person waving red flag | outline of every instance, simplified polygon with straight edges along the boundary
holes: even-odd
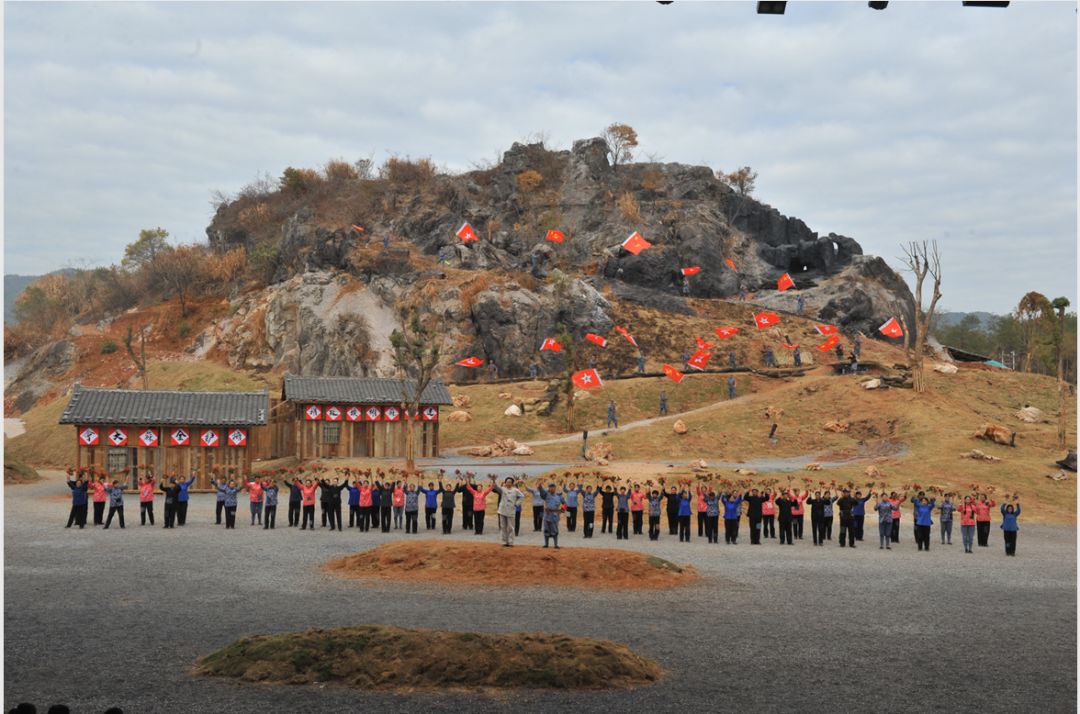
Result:
[[[780,323],[780,318],[775,312],[763,312],[754,315],[755,323],[758,329],[764,329]]]
[[[596,369],[587,369],[576,372],[572,376],[572,382],[581,389],[590,389],[602,387],[603,383]]]
[[[700,266],[693,266],[691,267],[687,267],[681,268],[681,274],[684,276],[689,276],[697,274],[701,272]]]
[[[606,348],[607,344],[607,340],[603,337],[600,336],[593,333],[586,333],[585,339],[597,345],[602,348]]]
[[[465,222],[458,230],[456,234],[463,242],[478,241],[479,237],[469,223]]]
[[[898,338],[903,336],[903,331],[901,326],[895,318],[891,318],[879,328],[880,333],[892,338]]]
[[[540,351],[551,350],[557,353],[562,352],[562,345],[558,341],[550,337],[545,339],[541,346]]]
[[[483,361],[479,358],[474,356],[469,357],[461,360],[455,363],[458,365],[466,367],[478,367],[483,365]]]
[[[840,341],[839,335],[833,334],[823,343],[817,346],[817,349],[822,352],[828,352],[834,348]]]
[[[815,328],[821,335],[826,336],[831,335],[838,334],[839,330],[835,325],[816,325]]]
[[[779,278],[777,283],[777,287],[779,291],[786,291],[787,289],[794,288],[795,284],[793,280],[789,274],[785,273]]]
[[[618,326],[614,329],[636,348],[638,347],[636,341],[626,328]]]
[[[683,373],[673,367],[669,364],[664,364],[662,368],[665,375],[668,379],[673,381],[677,384],[681,382],[684,376]]]
[[[646,249],[653,245],[642,237],[639,232],[635,231],[620,245],[625,249],[636,256]]]
[[[714,330],[717,335],[722,339],[726,339],[732,337],[740,331],[738,328],[732,327],[719,327]]]
[[[552,229],[547,232],[546,237],[545,237],[547,241],[558,243],[563,243],[565,238],[564,233],[556,229]]]
[[[688,365],[699,370],[704,370],[706,364],[709,360],[711,356],[710,352],[703,350],[699,350],[687,362]]]

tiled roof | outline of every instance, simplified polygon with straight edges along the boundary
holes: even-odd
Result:
[[[76,385],[73,395],[59,422],[63,424],[115,424],[241,426],[263,425],[267,423],[268,392],[212,392],[148,391],[83,388]]]
[[[383,404],[400,402],[402,398],[402,379],[391,378],[299,377],[285,374],[282,397],[286,401],[317,403],[354,404]],[[453,404],[448,388],[440,381],[432,380],[424,390],[421,403],[434,405],[441,404]],[[405,380],[408,399],[412,397],[416,388],[416,380]]]

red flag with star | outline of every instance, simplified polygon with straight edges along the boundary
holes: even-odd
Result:
[[[783,343],[783,347],[794,350],[795,349],[801,346],[799,345],[801,344],[791,344]]]
[[[626,250],[636,256],[646,249],[653,245],[642,237],[639,232],[635,231],[620,245]]]
[[[592,333],[586,333],[585,339],[597,345],[602,348],[606,348],[607,344],[607,340],[603,337]]]
[[[818,345],[817,349],[822,352],[827,352],[833,349],[840,341],[839,335],[833,334],[822,344]]]
[[[555,339],[550,337],[545,339],[541,346],[540,351],[549,350],[558,353],[562,351],[562,345]]]
[[[711,357],[711,352],[704,350],[699,350],[688,360],[687,364],[690,366],[699,370],[704,370],[705,366]]]
[[[777,283],[777,287],[779,291],[786,291],[787,289],[794,288],[795,284],[793,280],[789,274],[785,273],[779,278]]]
[[[359,233],[361,233],[366,232],[364,228],[358,225],[352,223],[351,228]]]
[[[879,328],[880,333],[892,338],[898,338],[903,336],[903,331],[898,321],[894,318],[891,318]]]
[[[673,381],[677,384],[682,381],[684,374],[669,364],[664,364],[662,368],[664,373],[667,378]]]
[[[714,348],[715,344],[707,342],[699,337],[695,337],[696,344],[699,350],[708,350]]]
[[[603,383],[596,369],[587,369],[576,372],[572,376],[572,382],[581,389],[590,389],[602,387]]]
[[[483,361],[479,358],[474,356],[469,357],[456,362],[457,365],[466,367],[470,367],[474,368],[483,365]]]
[[[730,267],[733,272],[737,272],[735,264],[733,260],[729,258],[725,259],[724,260],[725,264],[727,264],[729,268]]]
[[[637,349],[638,345],[636,341],[626,328],[618,326],[614,329],[620,334],[631,344]]]
[[[776,313],[770,312],[763,312],[754,315],[755,323],[758,329],[764,329],[780,323],[780,318]]]
[[[816,325],[815,328],[821,335],[826,336],[831,335],[838,334],[839,330],[835,325]]]
[[[465,222],[458,230],[456,234],[463,242],[478,241],[479,237],[469,223]]]
[[[689,276],[697,274],[701,272],[700,266],[693,266],[691,267],[687,267],[681,268],[681,274],[684,276]]]
[[[719,327],[714,330],[720,339],[726,339],[732,337],[740,331],[738,328],[732,327]]]
[[[547,232],[546,237],[545,237],[547,241],[558,243],[563,243],[565,238],[564,233],[556,229],[552,229]]]

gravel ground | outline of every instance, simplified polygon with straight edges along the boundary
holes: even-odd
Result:
[[[809,540],[781,548],[776,541],[751,547],[744,529],[738,546],[679,543],[665,533],[657,544],[640,535],[625,545],[607,535],[583,542],[580,533],[563,537],[568,547],[629,547],[698,567],[705,579],[696,586],[662,592],[611,593],[537,588],[481,589],[340,580],[319,572],[325,560],[405,536],[281,528],[271,532],[249,527],[242,510],[235,532],[214,526],[212,496],[194,496],[187,527],[167,532],[138,525],[137,499],[128,496],[128,529],[66,529],[66,488],[55,473],[45,483],[5,488],[5,710],[20,701],[69,704],[75,712],[100,712],[117,703],[127,712],[240,712],[449,711],[756,711],[1076,711],[1076,530],[1065,526],[1022,526],[1017,558],[1006,558],[996,526],[989,547],[967,557],[959,544],[917,553],[906,513],[900,548],[882,553],[868,542],[855,550],[813,547]],[[195,678],[188,673],[195,659],[241,636],[364,623],[484,631],[545,631],[616,640],[661,663],[670,673],[662,683],[636,691],[436,695],[368,693],[332,687],[272,687]],[[494,528],[483,536],[452,536],[496,542]],[[537,543],[538,535],[523,532],[523,543]]]

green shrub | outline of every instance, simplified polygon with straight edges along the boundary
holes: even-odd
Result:
[[[102,343],[101,348],[101,354],[111,354],[117,352],[118,348],[117,343],[109,338]]]
[[[191,330],[190,325],[186,322],[181,322],[178,326],[178,333],[181,338],[185,338],[189,335]]]

